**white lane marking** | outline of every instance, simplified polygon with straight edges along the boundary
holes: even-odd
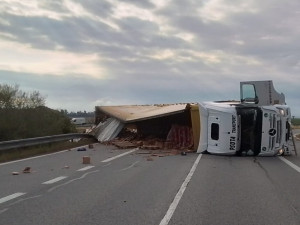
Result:
[[[5,202],[21,196],[27,193],[23,193],[19,192],[20,193],[15,193],[11,195],[4,197],[0,199],[0,203],[4,203]]]
[[[138,150],[138,148],[131,150],[127,152],[121,154],[107,159],[100,162],[105,162],[103,163],[108,162],[109,162],[116,159],[129,154]]]
[[[138,163],[141,161],[137,161],[135,162],[129,166],[118,171],[124,171],[129,169],[133,167]]]
[[[294,169],[298,172],[300,173],[300,167],[299,167],[288,160],[283,157],[278,157],[280,160],[284,162],[288,165]]]
[[[79,171],[85,171],[90,169],[96,166],[87,166],[85,167],[84,167],[80,169],[76,170]]]
[[[87,149],[88,145],[83,145],[85,146],[80,146],[73,148],[69,150],[64,150],[57,152],[46,154],[38,156],[36,156],[28,158],[18,160],[2,163],[0,163],[0,167],[1,166],[14,163],[25,161],[33,159],[40,158],[52,155],[54,155],[62,153],[71,151],[77,149],[81,147],[86,147]]]
[[[96,172],[99,172],[99,170],[94,170],[96,171],[93,171],[83,174],[81,177],[70,180],[62,184],[56,186],[49,189],[48,192],[51,192],[56,189],[62,186],[64,186],[73,182],[77,180],[83,179],[84,178],[88,175]]]
[[[161,220],[160,225],[167,225],[172,217],[172,216],[176,209],[178,204],[182,197],[186,188],[192,177],[200,160],[202,156],[202,154],[199,154],[199,155],[195,161],[190,171],[185,180],[181,186],[173,201],[169,207],[169,208],[163,219]]]
[[[68,177],[65,176],[62,176],[55,178],[51,180],[41,183],[43,184],[52,184],[59,181],[64,179]]]

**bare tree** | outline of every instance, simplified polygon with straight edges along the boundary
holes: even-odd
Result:
[[[25,92],[19,89],[19,85],[13,85],[15,86],[4,84],[0,84],[0,108],[14,108],[18,109],[29,108],[35,108],[39,106],[44,106],[45,104],[45,97],[42,96],[38,91],[34,91],[30,93]]]

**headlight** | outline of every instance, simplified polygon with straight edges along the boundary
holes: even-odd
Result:
[[[282,109],[279,110],[281,115],[284,116],[285,116],[285,111]]]
[[[282,155],[284,153],[284,149],[282,148],[278,151],[278,155]]]

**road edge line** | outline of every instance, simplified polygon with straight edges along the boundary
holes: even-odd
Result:
[[[296,170],[296,171],[300,173],[300,167],[299,167],[293,163],[281,156],[282,157],[278,157],[280,160],[284,162],[292,168]]]

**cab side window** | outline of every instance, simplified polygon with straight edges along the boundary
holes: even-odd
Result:
[[[212,123],[211,126],[211,139],[214,140],[219,140],[219,124],[215,123]]]

